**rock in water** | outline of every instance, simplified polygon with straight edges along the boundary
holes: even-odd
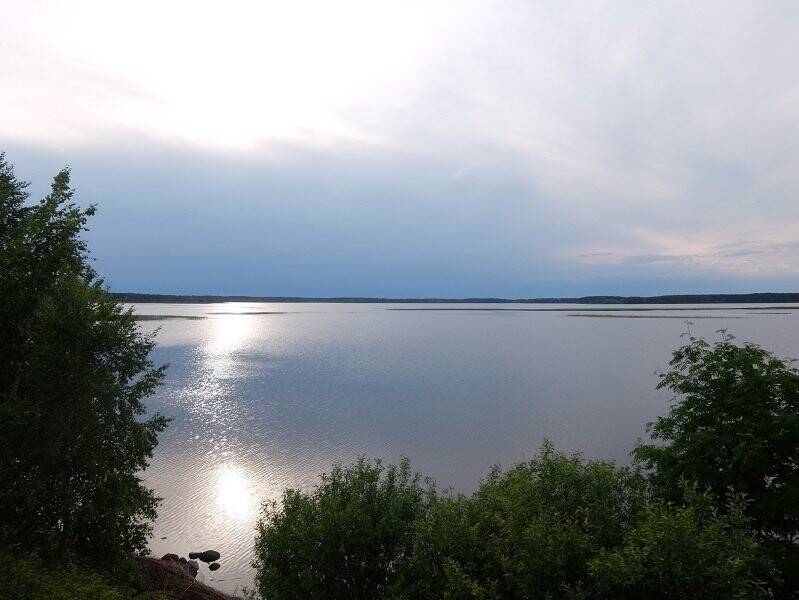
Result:
[[[220,553],[214,550],[207,550],[203,552],[193,552],[189,553],[189,559],[198,559],[204,562],[209,563],[216,561],[221,557]]]
[[[220,568],[220,564],[216,562],[212,562],[209,566],[209,570],[214,571]]]

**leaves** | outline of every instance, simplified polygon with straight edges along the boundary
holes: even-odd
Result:
[[[475,580],[491,588],[499,597],[519,597],[557,594],[563,586],[571,589],[585,583],[587,560],[601,549],[619,544],[626,529],[635,522],[645,503],[643,479],[635,473],[603,461],[585,461],[578,455],[567,456],[558,452],[547,441],[535,459],[504,472],[494,470],[473,497],[465,501],[466,525],[475,534],[475,544],[469,551],[480,554],[480,566],[469,569],[470,557],[460,552],[456,558]]]
[[[660,503],[650,503],[641,519],[625,538],[624,543],[617,548],[602,550],[588,563],[595,592],[600,597],[623,599],[708,598],[747,598],[768,597],[763,577],[767,575],[769,566],[754,538],[747,532],[742,500],[731,501],[728,512],[720,514],[711,509],[712,501],[704,495],[688,490],[686,506],[671,506]]]
[[[399,571],[412,551],[415,520],[425,509],[433,492],[422,484],[419,476],[411,473],[409,461],[405,460],[398,466],[384,467],[380,461],[372,462],[362,458],[348,469],[336,465],[329,474],[324,475],[318,488],[309,494],[289,489],[284,492],[281,507],[273,503],[265,505],[263,518],[259,523],[256,544],[257,584],[264,598],[322,597],[371,598],[382,597],[399,576]]]
[[[799,586],[799,555],[795,542],[799,534],[799,371],[791,367],[791,361],[778,359],[772,353],[752,344],[736,345],[731,336],[722,330],[722,340],[712,345],[699,338],[675,351],[670,371],[662,377],[659,387],[669,389],[677,395],[666,416],[657,419],[648,429],[652,438],[667,443],[641,445],[634,450],[636,460],[651,471],[652,482],[663,497],[675,501],[682,501],[682,481],[693,481],[708,489],[720,509],[724,510],[729,490],[744,495],[751,526],[782,570],[789,597]]]
[[[167,420],[157,415],[141,420],[145,410],[142,402],[162,380],[164,369],[154,367],[148,357],[155,341],[140,334],[132,314],[109,297],[89,263],[85,242],[79,238],[95,208],[81,209],[74,204],[68,169],[55,176],[50,194],[37,204],[27,204],[25,185],[14,178],[13,171],[0,154],[0,249],[0,283],[3,301],[0,305],[0,488],[0,538],[8,546],[23,550],[37,550],[50,558],[72,554],[110,564],[132,551],[143,550],[158,501],[135,475],[145,467]]]
[[[578,455],[562,455],[547,442],[535,458],[505,471],[495,468],[472,497],[438,495],[431,486],[423,487],[418,475],[411,476],[408,461],[395,468],[362,459],[350,467],[335,466],[314,491],[285,490],[281,503],[266,504],[256,543],[257,584],[263,598],[323,597],[328,598],[676,598],[759,597],[770,564],[749,532],[740,497],[730,497],[727,513],[718,513],[710,496],[687,489],[688,506],[680,507],[650,499],[646,480],[637,472],[602,461],[585,461]]]

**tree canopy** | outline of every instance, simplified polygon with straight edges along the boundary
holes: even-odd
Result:
[[[770,566],[747,528],[747,520],[739,508],[725,513],[715,513],[710,497],[698,492],[687,494],[684,507],[663,503],[649,496],[646,479],[638,472],[603,461],[586,461],[578,455],[566,456],[546,443],[534,459],[505,471],[494,469],[472,497],[442,495],[417,475],[411,475],[407,461],[398,468],[362,460],[348,467],[336,466],[314,491],[286,490],[282,504],[268,503],[262,516],[256,542],[257,586],[262,598],[601,598],[754,598],[767,596],[763,581]]]
[[[143,402],[163,379],[164,367],[155,367],[148,357],[155,340],[140,333],[133,316],[108,295],[90,263],[85,242],[80,238],[95,207],[80,209],[72,200],[68,168],[55,175],[50,193],[38,203],[28,203],[27,183],[17,180],[11,166],[0,153],[0,410],[0,539],[7,549],[36,552],[50,556],[69,556],[110,563],[131,551],[144,550],[157,503],[153,492],[142,485],[138,474],[147,464],[167,419],[157,415],[146,417]]]
[[[650,471],[657,493],[672,501],[679,501],[685,481],[693,481],[709,491],[722,511],[730,494],[744,495],[747,513],[753,529],[780,571],[786,597],[792,597],[799,589],[799,422],[799,373],[791,363],[754,344],[737,345],[727,331],[721,331],[722,339],[714,344],[695,338],[674,352],[670,371],[662,375],[659,386],[675,392],[675,401],[667,413],[648,426],[651,437],[666,443],[641,445],[634,450],[635,458]]]
[[[256,543],[257,583],[264,597],[297,598],[369,598],[382,597],[399,578],[413,549],[414,528],[417,517],[425,511],[432,491],[423,485],[418,475],[412,475],[408,461],[386,467],[379,461],[371,462],[363,459],[348,468],[338,466],[324,476],[315,492],[307,494],[291,489],[285,491],[280,507],[274,502],[265,506],[266,519],[259,524]]]

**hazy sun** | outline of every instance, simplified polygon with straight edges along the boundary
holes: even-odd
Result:
[[[419,11],[431,12],[420,4],[357,1],[237,2],[230,4],[178,1],[165,3],[145,0],[132,6],[92,0],[61,5],[50,3],[16,25],[16,37],[6,41],[7,53],[19,59],[9,64],[26,76],[26,94],[33,102],[28,120],[22,113],[16,119],[36,126],[35,115],[49,114],[40,108],[53,84],[59,85],[59,128],[63,130],[73,121],[78,131],[81,120],[102,118],[107,129],[124,128],[200,145],[245,147],[277,140],[318,140],[368,136],[367,130],[352,126],[351,113],[369,103],[400,102],[418,72],[423,55],[433,44],[435,19],[425,18]],[[45,47],[27,45],[28,37],[48,40]]]

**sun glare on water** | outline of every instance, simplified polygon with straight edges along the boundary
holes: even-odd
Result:
[[[206,347],[206,351],[209,357],[219,358],[234,352],[240,348],[248,336],[250,326],[250,322],[246,316],[238,315],[225,315],[214,318],[214,324],[213,339]]]
[[[216,485],[215,489],[217,506],[227,517],[237,520],[247,520],[253,518],[257,509],[258,502],[253,487],[253,483],[244,471],[232,463],[226,463],[219,466],[216,471]]]

